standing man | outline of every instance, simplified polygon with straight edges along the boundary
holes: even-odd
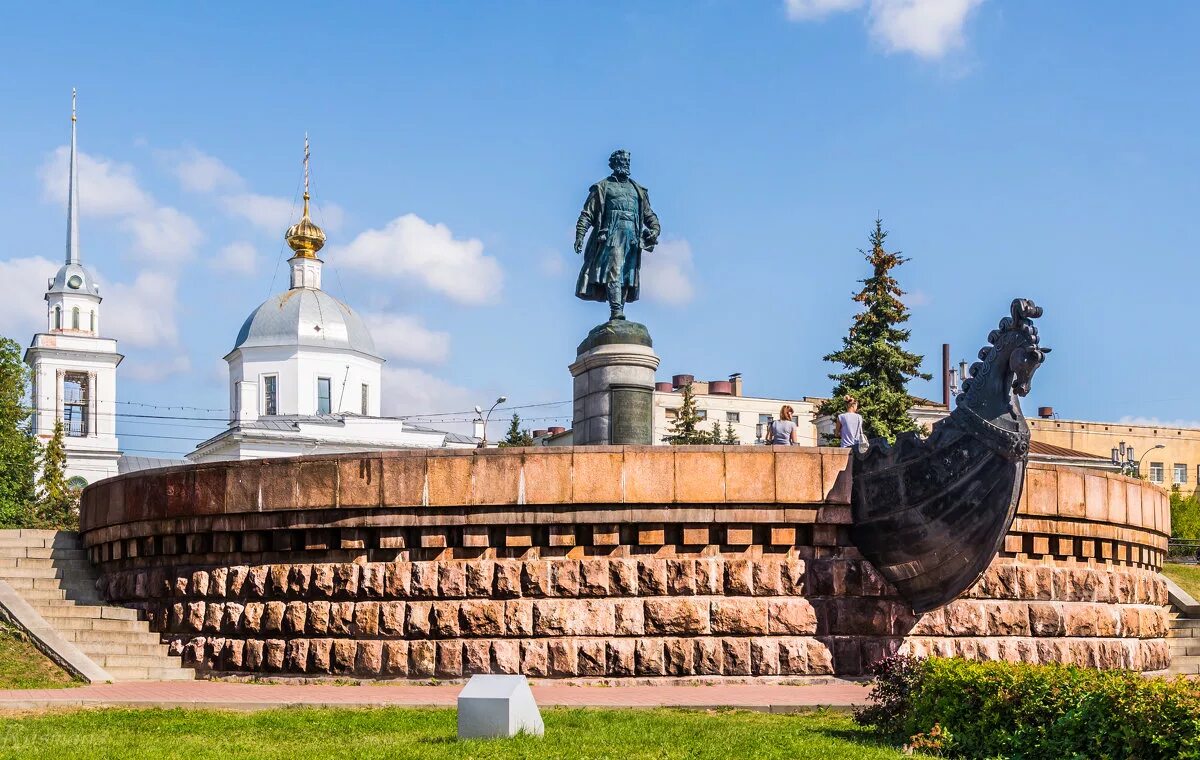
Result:
[[[847,406],[847,411],[838,416],[835,425],[835,434],[840,438],[840,446],[844,448],[851,448],[856,447],[864,441],[863,432],[863,419],[858,412],[858,403],[855,397],[847,395],[845,399]]]
[[[610,320],[625,320],[624,305],[639,299],[641,252],[652,251],[657,243],[660,232],[659,222],[650,205],[647,190],[630,178],[630,153],[625,150],[617,150],[608,158],[612,174],[592,186],[578,220],[574,251],[583,254],[583,264],[578,279],[576,292],[577,298],[610,303]],[[592,232],[584,248],[584,239],[590,227]]]

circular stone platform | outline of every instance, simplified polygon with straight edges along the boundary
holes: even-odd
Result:
[[[1155,671],[1168,667],[1166,592],[1159,570],[1169,536],[1167,495],[1148,483],[1100,472],[1032,464],[1013,529],[985,575],[964,597],[937,611],[917,617],[849,541],[850,463],[844,450],[789,447],[593,447],[407,451],[204,464],[128,474],[87,487],[81,509],[82,541],[101,572],[101,591],[110,601],[139,609],[174,651],[202,670],[236,673],[331,674],[393,678],[455,678],[479,672],[518,673],[541,677],[632,679],[671,677],[734,679],[862,673],[869,663],[896,650],[1035,662],[1064,662]]]

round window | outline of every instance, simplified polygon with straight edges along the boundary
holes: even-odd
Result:
[[[83,278],[79,275],[75,274],[68,279],[67,284],[70,288],[74,289],[78,289],[82,286],[83,282]]]
[[[74,476],[67,480],[67,486],[75,490],[81,490],[89,484],[82,476]]]

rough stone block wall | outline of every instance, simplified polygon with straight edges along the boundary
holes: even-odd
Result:
[[[84,542],[101,571],[101,593],[114,602],[138,608],[173,651],[204,671],[395,678],[454,678],[487,671],[556,678],[739,678],[861,674],[873,661],[897,651],[1157,671],[1169,665],[1165,585],[1155,571],[1165,548],[1165,496],[1145,483],[1061,468],[1033,468],[1019,514],[1000,554],[970,592],[942,609],[917,617],[849,541],[848,460],[841,451],[760,447],[594,447],[576,452],[525,450],[304,458],[179,468],[107,480],[84,491]]]

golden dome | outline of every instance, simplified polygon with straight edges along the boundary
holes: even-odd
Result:
[[[307,190],[303,196],[304,202],[302,218],[295,224],[290,227],[285,234],[285,239],[290,248],[299,256],[311,258],[315,258],[317,253],[325,244],[326,236],[322,229],[312,221],[309,215],[309,195]]]

